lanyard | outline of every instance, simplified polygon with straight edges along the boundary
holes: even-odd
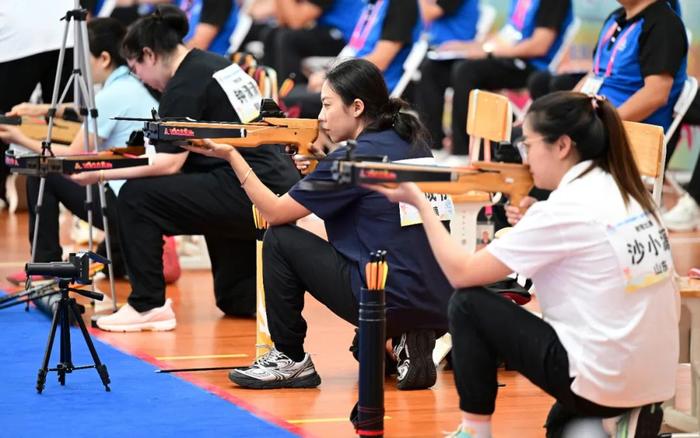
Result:
[[[360,50],[364,46],[369,34],[374,26],[378,17],[382,4],[384,0],[377,0],[376,3],[369,3],[363,12],[354,29],[350,40],[349,45],[356,50]]]
[[[620,46],[627,38],[630,33],[637,25],[639,21],[635,21],[618,39],[615,43],[611,56],[606,67],[605,78],[611,76],[614,63]],[[601,40],[598,47],[594,69],[596,76],[599,76],[600,66],[600,59],[603,48],[603,46],[609,42],[613,35],[618,25],[616,22]]]
[[[511,19],[516,28],[520,31],[523,29],[525,21],[526,16],[529,10],[533,0],[518,0],[513,13]]]

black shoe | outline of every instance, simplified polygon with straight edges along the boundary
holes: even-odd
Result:
[[[397,362],[392,355],[387,351],[385,351],[385,376],[388,377],[398,373],[397,368]],[[349,350],[352,354],[355,360],[359,362],[359,338],[358,336],[359,332],[356,327],[354,337],[351,345],[349,348]]]
[[[400,390],[422,389],[429,388],[435,384],[437,375],[436,368],[433,362],[432,353],[435,346],[435,332],[432,330],[415,330],[402,334],[399,342],[394,348],[394,353],[398,361],[397,369],[398,373],[397,382],[397,388]]]

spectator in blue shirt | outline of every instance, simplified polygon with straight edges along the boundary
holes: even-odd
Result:
[[[564,33],[573,19],[573,11],[571,0],[512,0],[507,22],[496,37],[482,45],[477,43],[453,44],[452,50],[461,51],[466,59],[459,62],[453,69],[451,77],[451,84],[454,90],[452,113],[452,154],[456,156],[455,162],[462,162],[466,158],[468,142],[466,131],[466,118],[468,110],[468,97],[471,90],[476,89],[494,90],[520,88],[526,85],[527,79],[534,71],[547,69],[558,50],[562,45]],[[426,114],[428,126],[439,127],[441,122],[431,120],[436,114]],[[430,133],[438,144],[444,135],[441,129]]]
[[[224,56],[228,51],[230,37],[236,27],[238,15],[238,8],[236,0],[180,0],[179,6],[186,13],[189,24],[189,30],[183,39],[187,47],[210,51]]]
[[[479,0],[419,0],[420,10],[425,29],[429,36],[429,43],[433,51],[429,52],[421,67],[421,78],[426,78],[417,83],[414,98],[417,110],[425,120],[429,130],[436,136],[433,140],[432,149],[437,150],[442,150],[442,136],[436,135],[442,131],[442,126],[445,91],[450,84],[451,73],[453,69],[459,62],[460,58],[446,57],[447,53],[441,48],[448,47],[456,41],[465,42],[472,41],[476,35],[479,16]]]
[[[301,71],[301,62],[303,58],[314,56],[337,56],[350,39],[355,25],[359,17],[363,4],[361,0],[282,0],[277,3],[276,17],[280,26],[272,32],[265,42],[265,62],[275,69],[281,81],[293,74],[297,82],[306,82],[305,78]]]

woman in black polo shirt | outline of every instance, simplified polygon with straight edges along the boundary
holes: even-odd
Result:
[[[252,388],[314,387],[320,384],[320,378],[303,346],[307,326],[302,316],[305,290],[309,292],[337,315],[354,325],[358,324],[358,299],[360,288],[367,284],[363,274],[371,250],[387,249],[390,270],[386,284],[387,334],[391,337],[401,337],[394,350],[398,360],[398,389],[417,389],[431,387],[437,378],[432,356],[436,333],[447,330],[446,306],[452,290],[429,251],[428,241],[420,225],[401,227],[399,207],[366,188],[352,187],[334,191],[305,190],[299,183],[279,198],[259,181],[257,173],[233,147],[208,142],[209,149],[189,148],[230,162],[242,186],[271,226],[266,233],[264,243],[264,278],[268,323],[275,348],[248,368],[234,370],[228,375],[236,384]],[[356,140],[358,154],[387,156],[390,161],[431,156],[426,131],[414,116],[402,112],[403,102],[391,99],[379,68],[367,60],[356,59],[342,63],[329,72],[321,92],[323,108],[319,116],[322,128],[334,142]],[[304,182],[332,182],[331,161],[345,157],[348,149],[343,145],[329,155]],[[325,221],[328,242],[294,225],[295,221],[313,212]]]
[[[175,328],[175,317],[169,300],[165,300],[165,287],[162,271],[162,235],[204,234],[212,265],[217,306],[227,315],[250,316],[255,313],[255,230],[253,225],[251,202],[237,183],[227,161],[190,153],[176,146],[155,144],[157,153],[153,164],[149,166],[110,170],[102,173],[104,179],[130,179],[121,190],[118,200],[120,235],[132,290],[127,303],[117,313],[98,319],[98,327],[111,331],[168,330]],[[229,66],[231,62],[215,54],[187,48],[181,43],[189,28],[183,11],[171,6],[160,6],[153,15],[142,18],[130,28],[123,43],[123,51],[130,67],[144,82],[162,93],[159,109],[160,117],[189,117],[196,120],[239,122],[239,118],[221,86],[211,75]],[[277,146],[263,146],[242,152],[265,185],[274,193],[285,193],[298,179],[298,173],[287,155]],[[83,183],[93,183],[101,176],[96,172],[88,172],[77,178]]]

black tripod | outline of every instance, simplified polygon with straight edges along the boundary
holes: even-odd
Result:
[[[110,380],[106,366],[100,360],[81,316],[75,298],[69,297],[68,293],[73,292],[92,299],[102,300],[104,296],[100,293],[68,287],[73,279],[60,278],[58,283],[60,291],[55,292],[61,294],[52,322],[47,346],[42,365],[38,373],[36,389],[41,394],[45,385],[47,375],[49,371],[57,371],[60,385],[65,385],[65,376],[75,370],[93,368],[97,370],[106,391],[110,391],[109,385]],[[94,365],[74,366],[72,359],[70,335],[70,312],[77,322],[93,359]],[[51,353],[57,329],[60,325],[61,330],[60,337],[60,361],[55,368],[48,368]]]

